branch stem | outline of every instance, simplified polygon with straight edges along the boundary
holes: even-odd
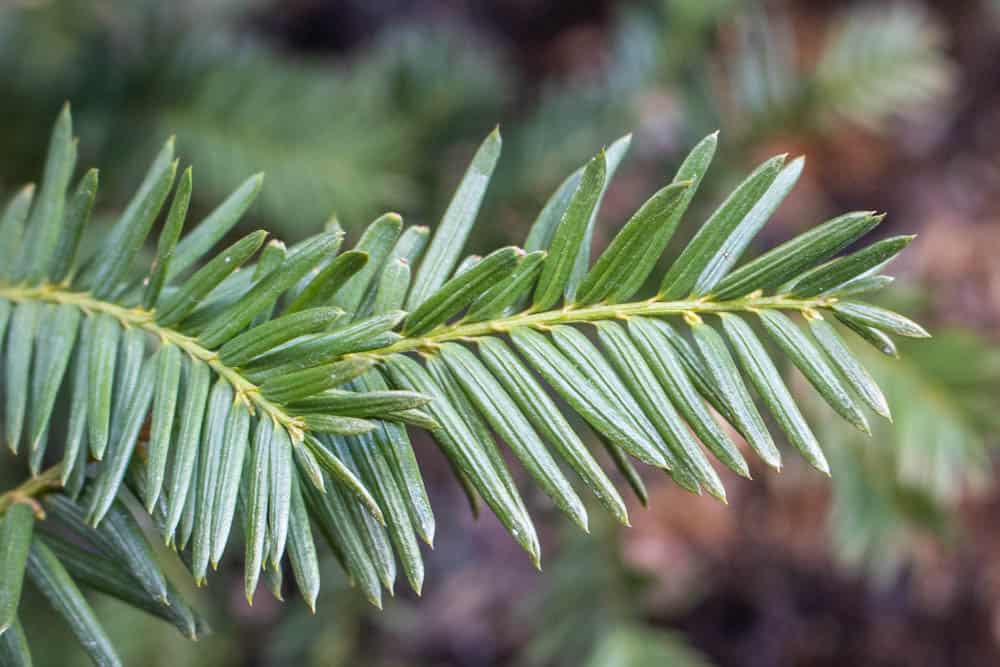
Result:
[[[44,284],[37,286],[9,286],[0,284],[0,298],[18,302],[33,300],[48,303],[76,306],[86,315],[101,313],[114,317],[126,328],[140,328],[155,336],[164,344],[174,344],[193,358],[206,364],[234,388],[238,400],[242,400],[252,412],[258,410],[286,428],[290,435],[297,440],[302,438],[304,424],[301,419],[290,415],[279,405],[268,400],[261,393],[258,386],[249,381],[237,370],[221,362],[217,353],[202,346],[197,339],[156,323],[154,311],[137,308],[127,308],[114,303],[97,299],[88,293],[67,290],[63,285]]]
[[[35,499],[45,492],[61,488],[61,464],[57,464],[30,478],[17,487],[6,492],[0,496],[0,516],[15,503],[24,502],[32,505],[36,513],[40,513],[41,507]]]
[[[648,300],[622,304],[572,305],[556,310],[541,312],[527,311],[509,316],[482,322],[463,322],[441,325],[421,336],[404,338],[386,347],[345,355],[381,358],[393,354],[417,351],[428,352],[448,341],[467,341],[490,335],[502,335],[517,327],[546,328],[557,325],[578,324],[608,320],[625,320],[637,316],[681,315],[690,318],[703,314],[731,312],[753,312],[770,309],[809,311],[830,307],[837,299],[823,296],[797,300],[783,295],[767,296],[755,292],[738,299],[715,301],[705,298],[672,301]],[[140,328],[159,338],[163,344],[175,344],[193,358],[204,363],[233,386],[237,396],[252,410],[258,410],[286,428],[293,438],[300,439],[304,431],[304,422],[299,418],[288,414],[282,406],[270,401],[261,394],[259,387],[244,377],[239,370],[222,363],[216,352],[202,346],[196,338],[157,324],[154,311],[127,307],[94,298],[90,293],[67,290],[64,285],[10,286],[0,284],[0,298],[18,302],[31,300],[76,306],[86,315],[104,313],[118,319],[125,328]]]
[[[356,354],[379,357],[418,350],[430,350],[445,342],[468,340],[491,335],[502,335],[517,327],[545,328],[558,325],[591,323],[606,320],[624,320],[638,316],[682,315],[690,317],[702,314],[742,312],[754,312],[762,310],[782,310],[805,311],[828,308],[838,300],[832,297],[818,297],[798,299],[781,296],[763,296],[758,293],[753,293],[741,298],[724,301],[712,301],[706,298],[672,301],[649,300],[622,304],[600,304],[580,307],[568,306],[558,310],[539,312],[527,311],[502,318],[481,322],[468,323],[461,321],[454,324],[442,325],[419,337],[405,338],[385,347],[361,352]]]

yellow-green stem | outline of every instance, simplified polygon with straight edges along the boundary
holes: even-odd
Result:
[[[421,336],[402,339],[389,346],[358,353],[377,357],[418,350],[431,350],[444,342],[468,340],[490,335],[502,335],[517,327],[529,327],[543,329],[557,325],[576,324],[616,319],[625,320],[637,316],[681,315],[691,318],[699,314],[733,312],[751,312],[773,309],[807,312],[830,307],[838,299],[831,297],[818,297],[798,299],[781,296],[763,296],[758,293],[753,293],[743,298],[725,301],[714,301],[704,298],[675,301],[650,300],[621,304],[601,304],[586,306],[568,306],[558,310],[542,312],[525,312],[489,321],[470,323],[460,321],[454,324],[442,325]]]
[[[175,345],[195,359],[207,364],[221,377],[231,384],[235,391],[237,400],[241,400],[252,410],[257,410],[269,416],[276,422],[282,424],[293,438],[300,440],[304,425],[300,419],[290,416],[278,405],[266,399],[260,392],[259,387],[248,380],[235,369],[222,363],[217,353],[204,347],[194,338],[157,324],[154,311],[137,308],[129,308],[95,298],[88,293],[70,291],[59,285],[44,284],[39,286],[0,286],[0,297],[16,302],[32,300],[48,303],[71,305],[80,308],[84,314],[104,313],[116,318],[126,328],[140,328],[159,338],[162,343]]]
[[[528,311],[488,321],[471,323],[463,322],[441,325],[423,335],[404,338],[389,346],[355,354],[380,358],[388,355],[413,351],[431,351],[444,342],[473,340],[479,337],[506,333],[517,327],[529,327],[541,329],[564,324],[576,324],[641,316],[682,315],[690,319],[706,313],[749,312],[770,309],[794,310],[809,312],[831,306],[837,299],[826,297],[797,299],[780,296],[764,296],[757,291],[739,299],[716,301],[704,298],[675,301],[660,301],[656,299],[623,304],[603,304],[584,306],[568,306],[558,310],[539,312]],[[243,400],[251,409],[259,410],[284,426],[295,439],[302,437],[304,425],[300,419],[290,415],[280,406],[266,399],[257,386],[248,380],[236,369],[223,364],[215,352],[204,347],[195,338],[156,324],[154,311],[137,308],[129,308],[95,298],[88,293],[72,291],[61,285],[44,284],[39,286],[0,286],[0,298],[21,302],[30,300],[76,306],[86,314],[105,313],[119,320],[123,326],[140,328],[159,338],[163,343],[176,345],[193,358],[205,363],[232,385],[239,400]]]
[[[12,505],[19,502],[26,502],[34,506],[40,514],[40,506],[35,499],[41,494],[61,487],[61,465],[57,464],[36,476],[30,478],[17,487],[8,491],[0,496],[0,516]]]

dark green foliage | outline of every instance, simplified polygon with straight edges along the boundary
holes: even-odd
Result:
[[[715,135],[700,142],[673,179],[636,213],[591,268],[588,249],[601,197],[632,139],[625,137],[597,155],[547,203],[524,251],[513,246],[459,261],[500,151],[499,133],[486,137],[434,236],[390,213],[372,222],[354,249],[340,253],[344,233],[336,225],[289,248],[254,231],[212,257],[213,247],[233,229],[257,193],[259,179],[253,177],[183,237],[192,172],[185,170],[166,212],[177,164],[168,141],[102,248],[82,258],[77,240],[97,188],[90,171],[75,194],[68,193],[75,156],[67,111],[55,125],[49,166],[36,202],[24,190],[13,198],[0,223],[18,257],[44,257],[43,269],[26,260],[0,278],[0,343],[5,392],[5,438],[16,453],[23,442],[37,478],[67,486],[45,498],[53,518],[85,544],[33,538],[32,515],[19,492],[2,497],[4,582],[0,589],[0,619],[10,635],[2,650],[22,651],[16,613],[22,564],[98,663],[115,664],[114,652],[74,581],[102,590],[198,636],[203,625],[178,597],[128,508],[135,496],[200,585],[226,553],[237,520],[245,539],[247,599],[253,598],[262,573],[275,591],[286,553],[299,591],[312,607],[321,587],[313,530],[318,529],[363,595],[377,606],[394,585],[398,566],[416,592],[423,586],[424,570],[418,538],[432,544],[436,525],[404,424],[427,428],[474,503],[481,498],[536,563],[542,550],[525,502],[498,444],[497,436],[558,508],[586,531],[592,517],[570,479],[577,476],[611,515],[627,525],[626,504],[535,373],[596,432],[628,483],[645,503],[645,486],[632,458],[662,470],[684,489],[725,500],[725,487],[711,459],[746,477],[750,468],[717,413],[773,468],[783,460],[764,420],[769,413],[811,464],[827,473],[824,455],[748,320],[752,314],[838,413],[867,430],[863,405],[888,418],[883,395],[831,323],[839,319],[868,337],[927,334],[902,315],[852,299],[909,238],[881,242],[839,260],[831,257],[877,224],[881,217],[866,213],[844,215],[736,268],[737,261],[798,176],[803,162],[772,157],[749,176],[698,231],[663,278],[658,297],[632,301],[676,229],[715,152]],[[133,272],[132,265],[160,213],[166,217],[152,268]],[[57,403],[70,407],[66,429],[51,428]],[[65,430],[64,450],[48,449],[48,434]],[[805,315],[811,336],[783,311]],[[41,471],[44,458],[62,459],[61,467]],[[597,326],[596,344],[582,329]]]

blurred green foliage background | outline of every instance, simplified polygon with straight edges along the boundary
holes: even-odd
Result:
[[[350,234],[384,210],[399,210],[408,220],[434,225],[475,144],[499,121],[505,150],[485,204],[473,251],[522,240],[545,197],[599,146],[633,131],[632,151],[608,192],[594,243],[603,246],[637,204],[670,176],[677,161],[699,137],[721,128],[720,151],[697,205],[706,213],[759,157],[785,151],[809,156],[805,175],[762,237],[772,243],[842,210],[880,208],[890,213],[881,233],[916,232],[922,236],[896,267],[908,309],[938,335],[906,347],[901,360],[869,359],[894,409],[895,424],[862,441],[817,404],[810,413],[833,464],[832,481],[793,463],[779,476],[758,469],[754,483],[733,480],[730,507],[685,495],[651,478],[649,510],[633,512],[633,529],[594,525],[590,536],[564,536],[543,504],[537,503],[548,565],[538,575],[491,517],[474,522],[429,442],[417,443],[441,529],[423,600],[401,593],[382,613],[366,607],[328,562],[318,614],[260,596],[252,609],[243,600],[238,565],[229,563],[198,598],[215,621],[215,634],[195,645],[108,599],[96,604],[127,664],[146,665],[812,665],[986,665],[1000,662],[1000,545],[993,474],[998,418],[1000,293],[1000,135],[995,130],[1000,114],[1000,4],[986,0],[905,2],[674,0],[632,2],[280,0],[15,0],[0,7],[0,190],[10,191],[38,172],[51,119],[64,100],[71,100],[81,136],[81,162],[102,168],[102,213],[111,214],[138,180],[140,167],[167,135],[177,134],[179,153],[195,167],[194,205],[207,210],[252,172],[266,172],[265,188],[250,221],[294,241],[335,216]],[[47,633],[36,660],[43,665],[85,664],[37,602],[24,622]]]

